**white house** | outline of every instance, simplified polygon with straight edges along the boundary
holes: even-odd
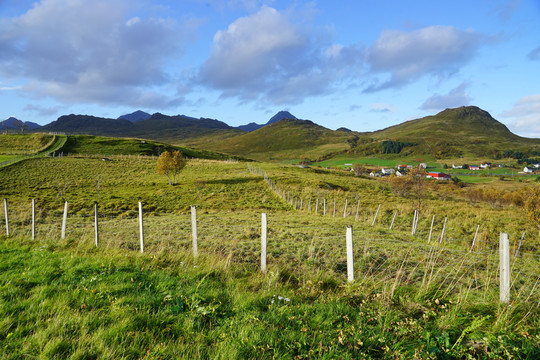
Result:
[[[523,169],[523,172],[528,173],[532,173],[534,170],[532,168],[526,167]]]
[[[395,171],[394,169],[390,168],[384,168],[381,170],[382,174],[387,175],[393,174]]]
[[[456,165],[452,164],[452,168],[455,169],[461,169],[464,167],[461,165]]]

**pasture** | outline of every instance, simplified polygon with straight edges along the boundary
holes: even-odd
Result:
[[[278,195],[257,172],[248,171],[247,163],[192,159],[182,171],[179,186],[168,186],[164,175],[157,175],[155,157],[113,156],[109,162],[97,157],[72,157],[29,159],[0,170],[0,197],[9,201],[10,236],[0,236],[0,337],[2,358],[38,357],[83,359],[240,358],[534,358],[540,356],[539,232],[525,216],[522,208],[514,205],[496,206],[468,199],[466,191],[449,184],[430,184],[422,197],[417,232],[411,235],[411,224],[418,199],[396,195],[385,180],[356,177],[347,172],[317,168],[306,169],[267,163],[256,163],[283,192]],[[498,242],[500,231],[510,235],[513,256],[522,234],[526,233],[519,255],[512,257],[511,303],[499,303]],[[347,224],[354,227],[355,282],[346,282],[345,231]],[[259,272],[261,213],[268,213],[268,274]],[[190,205],[198,207],[199,256],[192,256]],[[140,200],[144,208],[145,253],[139,253],[137,207]],[[93,202],[99,203],[100,245],[94,246]],[[31,241],[31,198],[37,203],[36,239]],[[66,238],[60,236],[64,201],[69,203]],[[440,241],[444,218],[448,218],[444,240]],[[478,224],[480,228],[474,250],[470,249]],[[514,183],[518,186],[531,186],[535,183]]]

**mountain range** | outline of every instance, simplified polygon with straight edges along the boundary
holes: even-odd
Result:
[[[42,126],[38,124],[33,122],[26,122],[18,119],[14,117],[9,117],[8,119],[1,121],[0,125],[3,129],[14,130],[20,130],[23,128],[26,130],[33,130],[37,129],[41,127]]]
[[[319,159],[345,152],[362,155],[382,154],[399,149],[400,156],[427,154],[439,158],[474,156],[495,157],[505,150],[519,151],[525,154],[540,152],[540,139],[523,138],[510,132],[507,127],[495,119],[487,112],[475,106],[467,106],[459,108],[447,109],[435,115],[409,121],[374,132],[357,132],[344,128],[331,130],[307,120],[301,120],[286,111],[280,111],[264,124],[251,123],[234,128],[219,120],[178,115],[171,116],[157,113],[151,115],[140,110],[121,116],[116,119],[74,114],[62,116],[37,130],[44,131],[119,137],[137,137],[246,157],[257,160],[284,160],[301,158]],[[3,122],[11,124],[18,119],[11,118]]]

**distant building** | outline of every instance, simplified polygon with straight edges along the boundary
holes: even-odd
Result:
[[[535,171],[531,168],[527,167],[526,166],[523,170],[523,172],[527,173],[531,173]]]
[[[444,173],[438,172],[429,172],[429,175],[428,173],[427,178],[432,178],[438,180],[451,180],[452,177],[449,175]]]
[[[471,170],[480,170],[480,166],[474,165],[470,165],[469,168]]]
[[[427,164],[425,163],[420,163],[419,166],[419,168],[426,169],[427,168]]]
[[[491,167],[491,163],[487,162],[485,162],[481,164],[480,167],[484,169],[489,168]]]
[[[384,168],[381,170],[382,174],[387,175],[393,174],[395,171],[394,169],[390,168]]]
[[[461,169],[464,167],[461,165],[456,165],[452,164],[452,168],[455,169]]]

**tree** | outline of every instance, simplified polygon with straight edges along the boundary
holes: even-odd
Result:
[[[25,122],[24,122],[20,120],[16,119],[14,122],[14,126],[19,129],[20,133],[23,134],[28,127]]]
[[[177,185],[177,178],[180,172],[184,167],[186,165],[186,161],[183,157],[181,151],[175,151],[171,154],[168,150],[160,154],[158,159],[157,170],[158,174],[165,174],[167,177],[169,185]]]
[[[355,163],[352,169],[355,175],[357,176],[364,175],[364,174],[369,173],[368,169],[364,167],[359,163]]]

